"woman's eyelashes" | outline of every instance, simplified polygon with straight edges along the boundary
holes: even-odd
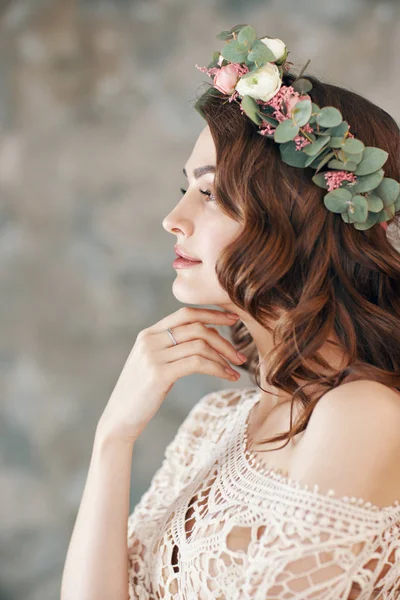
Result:
[[[214,201],[215,200],[215,196],[213,195],[211,191],[207,190],[203,190],[199,189],[200,193],[210,198],[210,201]],[[182,194],[183,195],[188,191],[180,187],[180,190]]]

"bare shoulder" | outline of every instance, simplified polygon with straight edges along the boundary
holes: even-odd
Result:
[[[360,497],[379,506],[387,506],[400,499],[400,473],[398,467],[400,460],[400,393],[382,384],[368,380],[360,380],[343,384],[322,396],[314,410],[293,461],[290,476],[310,485],[318,484],[322,492],[333,489],[338,496],[346,495]]]

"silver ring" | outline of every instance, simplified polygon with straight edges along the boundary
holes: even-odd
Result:
[[[172,333],[170,328],[166,328],[168,329],[166,330],[171,338],[173,342],[174,345],[177,345],[178,343],[175,339]]]

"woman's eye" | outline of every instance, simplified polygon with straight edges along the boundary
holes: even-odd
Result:
[[[203,190],[199,189],[200,193],[209,197],[211,202],[215,200],[215,196],[208,190]],[[180,190],[182,194],[183,195],[188,191],[180,187]]]

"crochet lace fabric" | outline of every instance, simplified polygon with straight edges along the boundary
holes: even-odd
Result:
[[[152,479],[150,486],[134,509],[128,520],[129,600],[165,599],[170,600],[312,600],[400,600],[400,507],[398,501],[388,507],[379,507],[358,498],[339,497],[331,490],[326,494],[270,469],[265,471],[253,467],[242,448],[247,417],[258,396],[258,388],[221,390],[205,395],[193,408],[166,449],[163,463]]]

